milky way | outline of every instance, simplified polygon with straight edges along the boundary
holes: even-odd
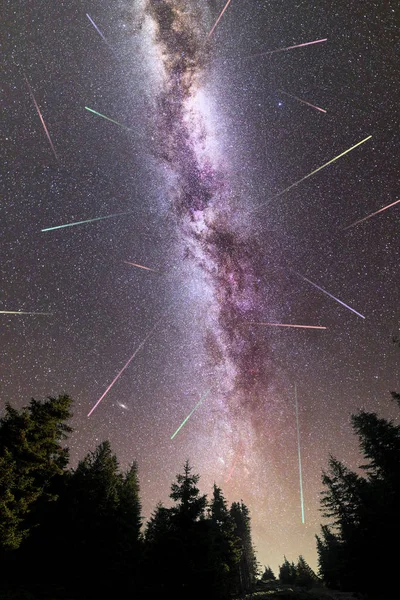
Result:
[[[32,9],[26,1],[13,0],[1,27],[5,61],[5,187],[1,209],[0,400],[22,408],[31,399],[68,392],[75,402],[70,441],[72,467],[102,440],[109,439],[123,469],[137,459],[145,521],[160,499],[168,506],[170,486],[187,458],[200,475],[201,492],[210,494],[214,482],[221,486],[229,502],[242,499],[249,507],[258,559],[276,571],[284,556],[295,561],[300,553],[317,568],[315,538],[320,522],[321,473],[331,453],[352,469],[361,463],[348,418],[361,407],[396,419],[387,391],[399,389],[398,354],[390,339],[399,333],[399,268],[398,107],[398,2],[319,2],[276,0],[119,0],[110,4],[93,0],[43,0]],[[301,444],[302,485],[299,481],[298,440]]]
[[[234,208],[226,175],[215,160],[207,138],[212,134],[197,101],[210,64],[211,43],[206,38],[207,23],[210,17],[205,10],[195,10],[195,4],[174,1],[168,2],[155,0],[147,2],[146,9],[156,24],[155,41],[164,69],[163,87],[158,95],[156,117],[160,138],[160,152],[169,169],[171,210],[175,213],[186,260],[190,270],[200,269],[204,275],[204,284],[211,288],[211,318],[204,326],[204,345],[215,367],[215,374],[223,390],[222,399],[225,416],[229,421],[232,445],[239,443],[244,446],[242,431],[246,430],[246,421],[259,423],[266,400],[271,375],[268,360],[269,347],[265,336],[257,336],[257,331],[243,325],[248,321],[259,319],[264,314],[268,290],[261,283],[262,267],[261,250],[256,239],[249,237],[241,224],[246,218],[246,214],[237,219],[235,228],[232,216]]]

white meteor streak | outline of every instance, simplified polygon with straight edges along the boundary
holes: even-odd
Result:
[[[129,359],[124,366],[116,376],[112,382],[89,412],[87,416],[89,417],[116,382],[119,378],[123,372],[129,365],[130,363],[140,350],[153,333],[156,327],[161,319],[153,326],[153,327],[149,333],[143,341],[142,341],[133,354]]]
[[[18,314],[25,315],[51,315],[52,313],[37,312],[33,312],[15,311],[8,311],[0,310],[0,314],[7,314],[20,315]]]
[[[346,230],[376,215],[399,203],[400,203],[400,199],[392,203],[367,216],[343,228],[343,230]]]
[[[299,421],[298,412],[297,391],[297,387],[295,383],[295,397],[296,419],[297,438],[298,454],[299,472],[300,486],[300,495],[301,509],[302,523],[305,524],[304,511],[304,500],[303,493],[302,470],[301,460],[300,441]]]
[[[309,283],[339,303],[343,306],[357,315],[365,320],[365,316],[364,316],[337,298],[313,282],[302,275],[294,271],[292,271],[296,274],[301,278]]]
[[[274,323],[260,322],[251,322],[251,321],[247,323],[249,324],[258,325],[270,326],[283,327],[298,328],[313,329],[326,330],[327,328],[328,327],[322,326],[314,326],[308,325],[290,324]]]
[[[263,56],[268,55],[279,52],[282,52],[294,49],[311,45],[319,43],[326,42],[328,38],[323,38],[325,39],[321,39],[305,43],[303,43],[295,45],[288,47],[272,50],[256,54],[250,55],[242,58],[245,59]]]

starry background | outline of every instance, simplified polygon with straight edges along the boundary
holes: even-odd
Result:
[[[147,520],[159,499],[169,505],[169,488],[187,457],[201,476],[201,490],[209,494],[215,480],[230,502],[242,499],[250,509],[258,560],[276,571],[285,554],[290,561],[302,554],[314,569],[317,565],[315,538],[320,522],[321,473],[331,453],[355,469],[361,461],[348,418],[361,408],[396,419],[388,390],[399,390],[399,355],[390,340],[400,332],[400,209],[398,205],[347,230],[343,228],[398,199],[399,142],[398,101],[399,10],[396,2],[232,1],[209,40],[207,35],[225,4],[216,0],[103,2],[83,1],[27,3],[7,2],[2,33],[4,86],[3,171],[0,229],[1,269],[0,310],[50,313],[41,315],[0,315],[1,408],[7,401],[19,408],[36,399],[68,392],[74,399],[73,433],[69,439],[72,466],[103,439],[109,439],[123,469],[138,460],[144,516]],[[297,386],[306,523],[301,523],[294,390]],[[276,199],[274,195],[371,134],[372,139]],[[150,337],[89,418],[88,413],[150,331]],[[319,325],[326,331],[245,325],[248,321]],[[364,315],[364,320],[297,276],[297,271]],[[44,228],[119,213],[130,214],[47,232]],[[30,85],[55,148],[55,158],[25,81]],[[327,42],[270,54],[273,50],[324,38]],[[205,393],[209,393],[172,441],[171,436]],[[85,105],[120,122],[124,128],[84,110]],[[328,111],[318,111],[287,95],[292,94]],[[134,262],[155,270],[138,269],[125,262]],[[89,21],[87,13],[101,30],[106,42]]]

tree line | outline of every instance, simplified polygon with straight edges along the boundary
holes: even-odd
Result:
[[[159,503],[143,529],[138,471],[135,461],[126,472],[121,472],[117,459],[108,441],[102,442],[79,463],[76,469],[68,469],[69,452],[64,442],[71,431],[68,421],[71,417],[72,399],[64,395],[42,402],[34,400],[20,412],[6,404],[5,414],[0,421],[0,588],[14,590],[18,598],[29,592],[40,598],[122,598],[134,595],[149,598],[172,595],[176,598],[209,598],[222,599],[251,590],[257,575],[257,563],[252,542],[249,510],[243,502],[233,502],[229,508],[220,488],[214,484],[211,499],[201,494],[197,486],[199,478],[187,460],[171,487],[170,498],[175,502],[170,509]]]
[[[251,591],[260,575],[251,535],[250,511],[243,502],[233,502],[229,508],[220,487],[214,485],[210,500],[198,490],[199,477],[187,461],[171,486],[172,507],[157,505],[147,524],[143,524],[137,462],[123,473],[108,441],[102,443],[73,469],[69,468],[69,452],[65,442],[72,430],[68,423],[72,415],[72,400],[67,394],[41,402],[32,399],[28,406],[19,411],[7,404],[0,424],[0,599],[75,598],[80,600],[137,596],[149,599],[172,595],[176,598],[222,600]],[[373,413],[362,411],[352,417],[352,427],[357,436],[364,462],[356,473],[331,456],[328,468],[322,475],[322,514],[330,523],[322,525],[317,540],[319,571],[317,577],[301,555],[296,565],[285,558],[277,576],[282,584],[310,587],[322,582],[330,588],[361,593],[368,600],[388,599],[397,578],[398,553],[392,550],[400,536],[400,426]],[[267,566],[261,578],[262,582],[273,582],[276,576]],[[392,399],[400,406],[400,393],[392,392]]]

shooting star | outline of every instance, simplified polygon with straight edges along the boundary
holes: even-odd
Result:
[[[41,112],[37,103],[31,87],[25,74],[24,73],[24,77],[28,88],[32,99],[39,116],[41,122],[48,140],[54,155],[57,161],[58,161],[58,157],[48,131]]]
[[[346,230],[380,213],[399,203],[400,203],[400,199],[392,203],[367,216],[355,222],[350,225],[343,228],[342,230]]]
[[[25,315],[48,315],[46,316],[52,315],[52,313],[38,312],[34,312],[14,311],[8,311],[0,310],[0,314]]]
[[[364,316],[337,298],[313,282],[302,275],[294,271],[293,272],[305,281],[309,283],[342,305],[360,317],[364,319],[365,319],[365,316]]]
[[[142,265],[126,261],[125,262],[124,260],[125,264],[131,265],[135,267],[150,271],[157,273],[159,273],[160,272],[156,270]]]
[[[113,48],[107,40],[103,34],[99,29],[93,20],[90,16],[90,15],[86,13],[87,18],[88,18],[91,23],[103,40],[107,45],[112,52],[116,59],[117,58],[119,60]]]
[[[226,480],[225,479],[225,483],[228,483],[230,480],[234,471],[236,464],[238,460],[238,456],[236,456],[231,469]]]
[[[92,113],[97,115],[116,124],[124,129],[129,130],[127,131],[131,131],[133,130],[129,128],[113,119],[106,116],[86,106],[84,108]]]
[[[290,324],[274,323],[260,322],[250,322],[244,323],[247,324],[260,325],[267,326],[284,327],[299,328],[314,329],[325,330],[328,328],[324,326],[314,326],[308,325]]]
[[[296,419],[297,438],[298,454],[299,472],[300,486],[300,493],[301,511],[302,523],[305,524],[304,511],[304,500],[303,493],[302,470],[301,460],[300,441],[299,421],[298,412],[297,389],[296,383],[295,386],[295,397]]]
[[[327,113],[327,111],[308,102],[297,97],[282,90],[278,90],[279,92],[284,94],[299,101],[300,102],[309,106],[321,112],[326,113]]]
[[[175,432],[171,437],[171,441],[177,434],[184,425],[195,411],[197,408],[204,400],[207,396],[211,390],[211,387],[200,399],[199,401],[189,414],[184,420]]]
[[[370,135],[364,139],[345,151],[338,155],[302,178],[280,192],[270,198],[269,200],[259,207],[256,207],[252,212],[256,212],[262,208],[268,203],[286,193],[291,189],[323,169],[336,161],[373,137]]]
[[[156,323],[146,337],[140,344],[129,359],[124,366],[116,376],[112,382],[89,412],[87,416],[89,417],[100,403],[103,399],[119,378],[124,371],[129,365],[130,363],[147,341],[151,336],[159,323],[160,323],[161,319],[156,322]]]
[[[212,28],[209,33],[207,37],[207,40],[211,36],[218,23],[226,10],[231,1],[232,0],[228,0],[226,4],[220,14],[217,20]]]
[[[303,43],[283,48],[273,50],[242,57],[242,59],[246,59],[268,55],[275,53],[287,51],[294,49],[311,45],[319,43],[326,42],[328,38],[323,38],[325,39],[321,39],[305,43]]]
[[[107,219],[124,215],[131,214],[135,211],[128,211],[130,212],[117,213],[105,216],[90,219],[78,222],[74,222],[52,227],[46,228],[41,230],[41,232],[45,232],[54,230],[73,226],[83,224],[90,223],[96,221]]]

